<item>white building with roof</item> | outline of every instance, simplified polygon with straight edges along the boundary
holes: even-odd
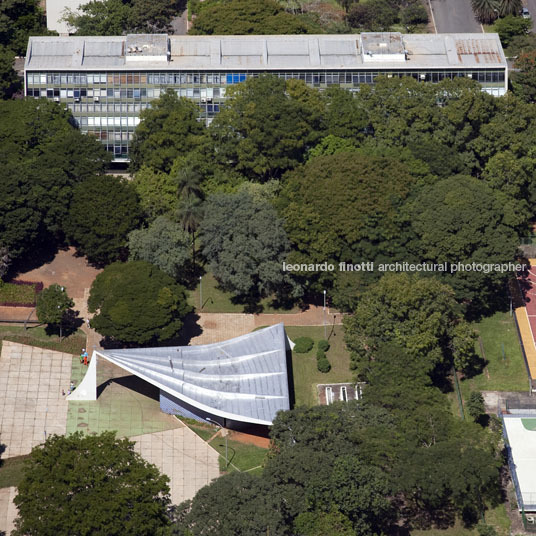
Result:
[[[312,87],[323,89],[334,86],[357,92],[361,84],[373,84],[377,76],[398,77],[409,76],[424,82],[437,82],[458,77],[470,78],[480,83],[484,91],[496,96],[503,95],[507,89],[507,62],[497,34],[405,34],[385,32],[344,35],[196,36],[171,36],[160,34],[107,37],[30,37],[25,64],[26,95],[37,98],[47,98],[64,104],[71,110],[82,131],[96,136],[114,155],[116,161],[128,160],[128,148],[141,111],[169,88],[197,103],[203,116],[209,122],[225,102],[226,87],[269,72],[284,79],[300,79]]]

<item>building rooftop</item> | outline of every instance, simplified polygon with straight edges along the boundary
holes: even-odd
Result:
[[[345,35],[193,36],[168,36],[164,34],[148,35],[142,34],[107,37],[30,37],[25,66],[26,70],[71,70],[84,71],[107,70],[121,71],[146,69],[151,70],[260,70],[264,71],[293,70],[358,69],[397,69],[412,70],[422,68],[505,68],[507,64],[498,35],[493,33],[473,34],[406,34],[382,32]]]
[[[110,350],[97,350],[96,354],[154,385],[173,396],[206,412],[229,419],[251,423],[270,425],[278,411],[290,409],[286,351],[288,343],[283,324],[279,324],[219,343],[199,346],[149,348]]]

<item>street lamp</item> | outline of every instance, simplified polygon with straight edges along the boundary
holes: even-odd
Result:
[[[324,334],[324,338],[325,340],[327,339],[327,335],[326,316],[326,291],[324,288],[323,293],[323,316]]]
[[[227,431],[226,429],[225,440],[225,449],[226,469],[227,469],[229,464],[228,455],[228,442]],[[224,426],[208,417],[205,417],[205,421],[206,420],[220,427],[220,430],[225,428],[224,427]]]
[[[202,276],[199,276],[199,280],[200,296],[200,310],[201,310],[203,305],[202,296]]]

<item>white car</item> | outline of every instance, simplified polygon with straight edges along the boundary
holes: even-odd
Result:
[[[521,13],[523,18],[527,19],[530,18],[530,14],[528,9],[527,7],[523,7]]]

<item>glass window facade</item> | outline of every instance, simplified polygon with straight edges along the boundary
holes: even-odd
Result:
[[[128,160],[129,145],[139,120],[139,113],[150,106],[150,102],[168,88],[174,89],[179,96],[191,99],[199,106],[202,118],[209,122],[219,111],[225,100],[226,87],[260,75],[260,72],[142,71],[120,72],[38,72],[26,71],[26,93],[29,97],[50,99],[65,105],[70,109],[82,132],[92,135],[101,141],[117,160]],[[505,94],[505,69],[462,70],[429,69],[423,70],[390,70],[288,71],[271,73],[284,79],[298,79],[313,87],[321,89],[336,86],[357,92],[361,84],[373,84],[377,76],[398,77],[409,76],[424,82],[437,82],[458,77],[468,77],[479,82],[485,91],[497,96]]]

